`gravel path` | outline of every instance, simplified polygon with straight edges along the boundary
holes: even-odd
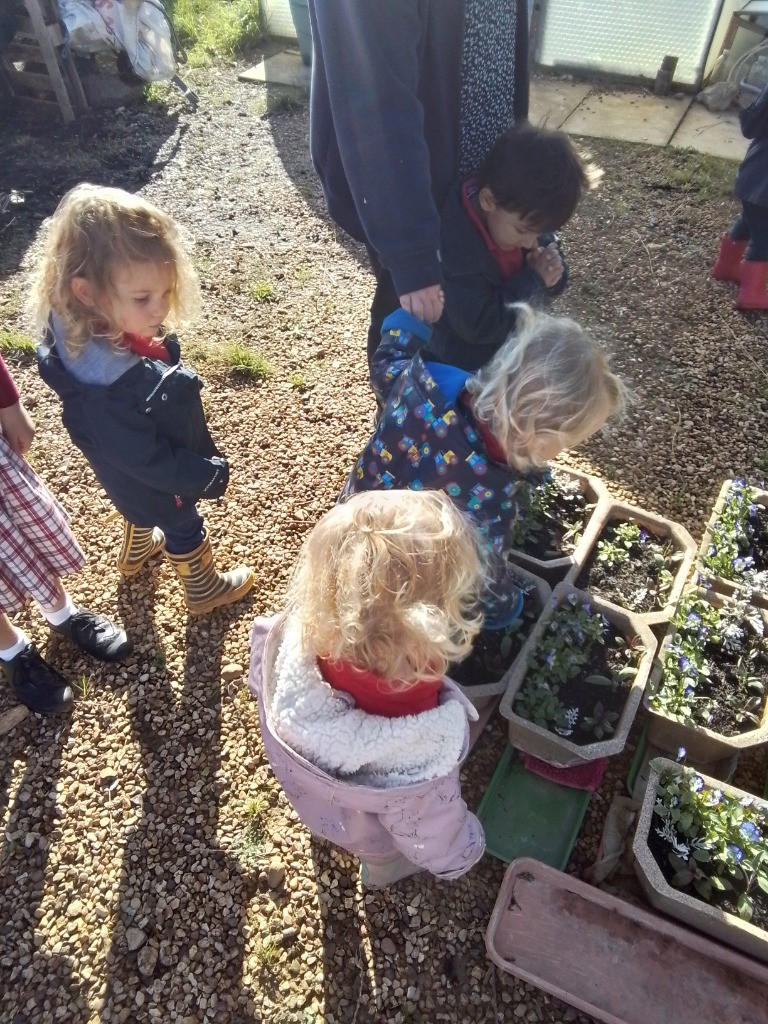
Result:
[[[374,406],[365,382],[364,335],[371,284],[362,250],[342,239],[323,213],[322,198],[307,155],[307,109],[286,94],[236,82],[236,66],[189,75],[202,100],[195,115],[175,105],[113,110],[69,131],[0,124],[4,150],[0,194],[17,188],[25,197],[0,220],[0,328],[20,330],[25,269],[33,264],[35,231],[68,186],[85,179],[140,189],[188,228],[206,300],[196,331],[186,331],[186,357],[202,372],[211,427],[233,463],[228,496],[206,509],[220,566],[244,560],[257,570],[257,588],[239,607],[188,621],[178,586],[162,561],[127,581],[114,568],[119,526],[108,519],[109,505],[61,427],[57,406],[28,361],[14,369],[39,431],[30,461],[68,507],[90,563],[70,584],[74,598],[122,619],[137,643],[134,656],[117,670],[94,665],[53,641],[48,651],[83,691],[70,718],[13,720],[7,692],[0,690],[0,721],[10,727],[0,742],[0,1021],[4,1024],[162,1022],[169,1024],[391,1024],[480,1021],[589,1021],[574,1010],[496,970],[486,956],[483,935],[504,868],[491,858],[451,886],[419,877],[383,894],[361,894],[355,860],[311,839],[287,805],[264,760],[255,707],[245,688],[250,620],[278,607],[296,549],[318,515],[330,506],[369,429]],[[765,471],[767,318],[742,316],[730,308],[733,288],[707,279],[720,236],[736,208],[727,193],[734,166],[679,152],[597,141],[587,147],[607,174],[564,234],[574,282],[558,308],[581,319],[616,350],[616,365],[633,386],[637,401],[624,421],[567,461],[602,476],[615,494],[682,521],[697,536],[724,476]],[[592,805],[569,869],[581,872],[593,859],[607,804],[626,773],[627,756],[616,759]],[[498,719],[486,731],[466,767],[466,799],[476,807],[505,741]],[[272,371],[257,381],[233,373],[233,344],[262,355]],[[19,621],[44,646],[48,636],[35,615]]]

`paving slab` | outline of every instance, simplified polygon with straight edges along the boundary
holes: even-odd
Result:
[[[531,124],[552,130],[559,129],[592,90],[591,84],[571,82],[561,79],[533,79],[530,84],[529,119]]]
[[[693,103],[678,129],[671,138],[670,145],[677,148],[691,148],[701,152],[737,161],[741,160],[746,152],[749,142],[741,133],[738,117],[738,112],[734,109],[721,112],[712,112],[699,103]]]
[[[591,137],[606,138],[663,146],[667,144],[677,128],[692,100],[691,96],[677,97],[656,97],[643,92],[591,92],[560,126],[569,133]]]
[[[256,65],[244,71],[238,75],[238,80],[260,82],[265,84],[291,86],[308,91],[310,86],[310,68],[303,63],[299,50],[290,48],[279,52],[271,56],[267,57]]]

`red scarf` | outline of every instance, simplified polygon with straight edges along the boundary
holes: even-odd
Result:
[[[462,184],[462,204],[465,212],[481,236],[486,246],[500,269],[505,280],[522,269],[524,262],[522,247],[509,250],[503,250],[497,246],[488,232],[473,202],[473,198],[477,196],[478,192],[476,179],[470,178]]]
[[[409,685],[399,686],[376,674],[358,668],[348,661],[335,661],[318,657],[318,666],[325,681],[334,689],[346,693],[354,699],[356,707],[367,713],[389,718],[403,717],[436,708],[438,704],[438,695],[442,685],[442,679],[425,679]]]
[[[171,365],[171,357],[167,348],[163,342],[158,340],[124,332],[123,335],[123,340],[131,352],[141,357],[147,357],[159,360]]]

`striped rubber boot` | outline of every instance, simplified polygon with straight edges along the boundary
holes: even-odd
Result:
[[[123,519],[124,531],[123,542],[117,560],[118,569],[123,575],[131,576],[140,571],[144,564],[163,548],[165,538],[163,532],[158,528],[141,528]]]
[[[184,587],[187,607],[191,614],[205,614],[218,607],[234,603],[244,596],[251,588],[254,582],[252,570],[242,566],[228,572],[220,573],[215,569],[209,535],[206,528],[203,541],[196,549],[189,553],[179,555],[165,552]]]

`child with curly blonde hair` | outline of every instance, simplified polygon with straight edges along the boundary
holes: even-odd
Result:
[[[483,828],[460,797],[459,768],[469,749],[468,718],[477,718],[474,709],[445,674],[450,664],[467,656],[482,620],[476,604],[484,572],[483,552],[473,527],[443,494],[399,491],[356,495],[328,511],[306,540],[294,577],[287,610],[277,619],[257,619],[252,634],[250,687],[259,698],[260,721],[267,756],[291,803],[310,830],[361,858],[363,883],[377,889],[422,869],[450,880],[468,871],[484,854]]]
[[[381,344],[373,359],[371,381],[382,408],[381,418],[341,493],[398,488],[442,490],[474,520],[484,537],[493,562],[483,600],[487,628],[501,628],[519,616],[523,598],[512,581],[505,556],[509,547],[508,532],[519,511],[515,493],[523,476],[546,466],[557,454],[584,441],[622,408],[625,393],[602,348],[573,320],[533,311],[522,303],[517,308],[516,330],[490,361],[473,374],[454,366],[424,361],[422,351],[428,348],[432,327],[400,309],[385,320]]]
[[[198,499],[223,496],[229,481],[229,467],[209,433],[200,396],[202,383],[193,370],[181,362],[179,342],[168,328],[193,310],[198,286],[173,220],[150,202],[119,189],[81,183],[64,196],[48,225],[32,291],[32,305],[37,327],[44,339],[37,352],[41,376],[61,398],[63,423],[123,519],[123,543],[117,559],[118,570],[133,576],[158,552],[164,551],[183,584],[188,611],[199,615],[239,600],[253,585],[253,573],[244,566],[223,574],[215,570],[208,531],[197,507]]]

